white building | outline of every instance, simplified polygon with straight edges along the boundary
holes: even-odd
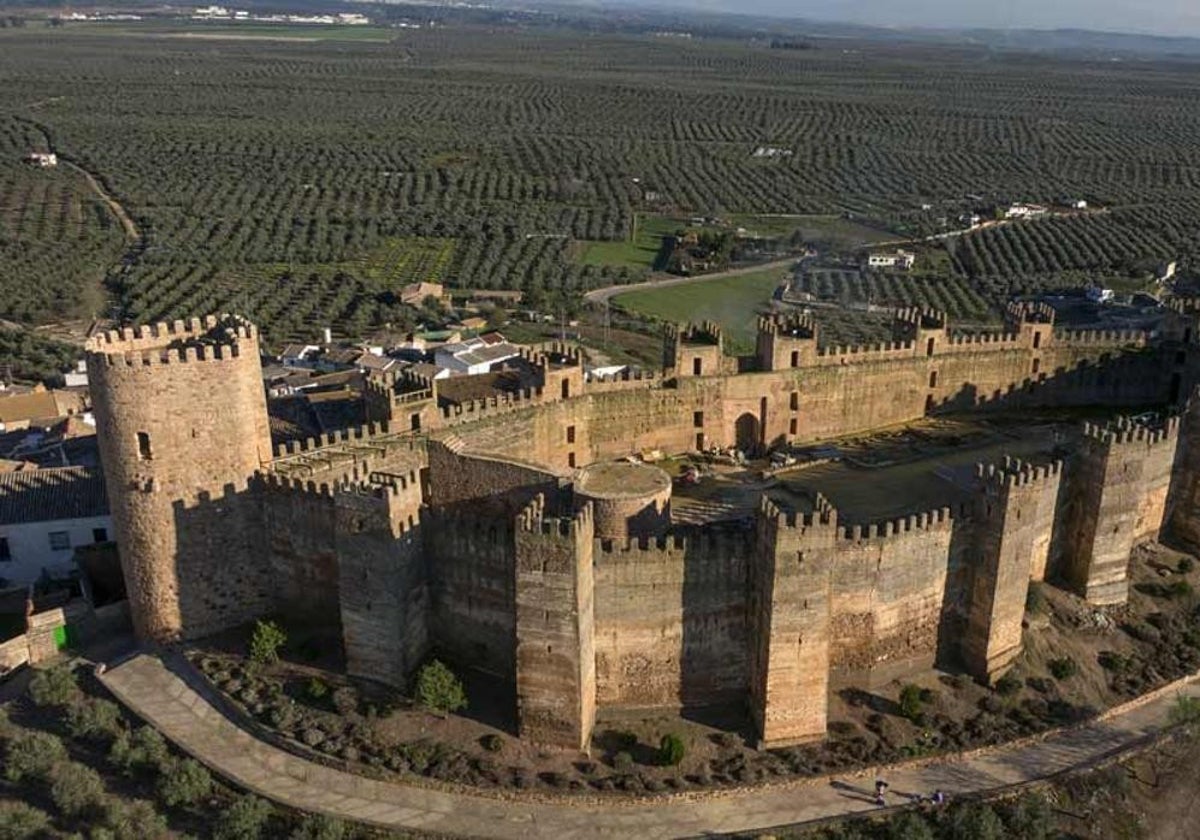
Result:
[[[1005,219],[1020,219],[1037,217],[1046,214],[1049,210],[1045,207],[1040,205],[1023,203],[1017,203],[1010,206],[1005,213]]]
[[[1087,287],[1085,293],[1088,300],[1097,303],[1106,303],[1112,300],[1114,293],[1112,289],[1105,288],[1093,285]]]
[[[903,270],[909,270],[915,263],[915,254],[902,250],[898,250],[893,253],[873,254],[868,255],[867,262],[868,266],[874,268],[899,268]]]
[[[467,375],[475,375],[489,372],[492,365],[520,355],[519,348],[507,342],[489,343],[481,339],[472,339],[466,342],[444,345],[435,351],[435,365],[439,368],[447,370],[452,374]]]
[[[27,155],[26,160],[33,165],[43,168],[51,168],[57,166],[57,154],[50,152],[32,152]]]
[[[65,467],[0,474],[0,576],[11,585],[22,585],[35,582],[45,573],[56,578],[66,577],[76,569],[73,560],[75,547],[110,541],[114,535],[112,520],[109,513],[102,474],[97,468]]]

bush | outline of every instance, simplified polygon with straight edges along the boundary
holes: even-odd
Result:
[[[166,818],[157,811],[153,803],[145,800],[123,800],[113,798],[107,804],[107,811],[104,822],[105,827],[111,831],[116,840],[125,840],[129,838],[138,838],[138,840],[162,840],[171,836]]]
[[[67,708],[66,723],[68,730],[73,737],[100,740],[114,739],[124,731],[124,724],[120,709],[115,703],[102,699],[87,699],[72,704]]]
[[[264,621],[258,620],[251,635],[249,646],[250,659],[254,663],[260,665],[272,664],[278,661],[278,651],[286,643],[287,637],[283,629],[272,621]]]
[[[1167,588],[1167,593],[1170,598],[1174,599],[1189,598],[1194,595],[1194,590],[1191,584],[1185,580],[1174,580]]]
[[[1076,662],[1068,657],[1063,657],[1050,660],[1048,663],[1048,668],[1052,676],[1057,680],[1063,680],[1074,676],[1078,671],[1078,667]]]
[[[304,818],[290,836],[291,840],[342,840],[349,834],[346,825],[340,820],[324,815],[310,814]]]
[[[345,686],[335,690],[332,695],[332,702],[334,707],[338,713],[344,716],[357,713],[359,702],[358,693],[353,687]]]
[[[1000,695],[1005,697],[1012,696],[1019,692],[1022,686],[1022,681],[1014,675],[1010,674],[1006,674],[995,683],[995,689]]]
[[[108,760],[126,772],[135,768],[160,768],[170,760],[170,752],[167,748],[167,743],[155,727],[149,726],[142,726],[132,733],[120,732],[108,750]]]
[[[171,763],[163,767],[157,783],[157,792],[160,799],[166,806],[171,807],[194,804],[208,796],[212,792],[213,781],[209,771],[193,759],[183,759]]]
[[[1049,802],[1044,796],[1038,793],[1027,793],[1012,804],[1004,815],[1004,821],[1009,835],[1024,840],[1047,840],[1057,836],[1053,811]]]
[[[1184,574],[1190,573],[1195,568],[1195,563],[1193,559],[1189,557],[1183,557],[1178,560],[1177,568],[1178,572]]]
[[[1031,582],[1028,586],[1025,604],[1026,612],[1037,613],[1044,611],[1046,603],[1046,597],[1041,583],[1037,582]]]
[[[906,718],[910,720],[914,719],[921,713],[923,704],[921,688],[914,684],[906,684],[901,690],[899,697],[899,705],[901,714]]]
[[[66,816],[73,819],[100,814],[107,798],[104,785],[99,775],[85,765],[69,760],[60,760],[51,767],[46,777],[50,784],[50,797],[57,808]]]
[[[634,764],[632,756],[629,752],[622,751],[615,754],[613,761],[613,768],[619,773],[625,774],[631,772]]]
[[[30,838],[46,836],[50,818],[44,812],[19,801],[0,801],[0,840],[24,840]]]
[[[450,669],[438,660],[434,659],[421,668],[417,678],[416,697],[419,704],[431,711],[442,714],[457,711],[467,707],[467,699],[461,682]]]
[[[58,762],[66,759],[67,752],[60,739],[52,734],[36,731],[20,732],[6,744],[4,768],[4,776],[8,781],[19,782],[27,778],[35,780],[45,778],[52,766]]]
[[[1170,723],[1178,725],[1191,724],[1200,721],[1200,698],[1181,694],[1177,696],[1175,704],[1171,708],[1169,714]]]
[[[669,733],[661,737],[658,756],[660,764],[667,766],[678,766],[683,760],[685,753],[685,746],[683,741],[677,734]]]
[[[67,665],[59,665],[48,669],[38,671],[31,680],[29,686],[29,694],[35,704],[41,707],[50,706],[65,706],[73,703],[83,697],[73,673]]]
[[[499,752],[503,746],[503,739],[498,734],[490,733],[481,737],[480,742],[481,746],[489,752]]]
[[[889,840],[934,840],[936,835],[924,818],[919,814],[907,812],[889,821],[884,836]]]
[[[953,840],[1005,840],[1005,830],[1000,818],[992,808],[983,804],[967,804],[954,809],[947,820],[947,831],[943,835]]]
[[[308,683],[305,690],[306,694],[310,700],[316,701],[320,701],[329,695],[329,688],[327,684],[318,678],[314,677]]]
[[[1097,659],[1100,666],[1106,670],[1117,672],[1122,672],[1128,667],[1129,661],[1127,658],[1116,652],[1106,650],[1099,653]]]
[[[213,840],[259,840],[271,814],[271,806],[265,801],[252,795],[246,795],[241,797],[221,813],[217,820],[213,835]]]

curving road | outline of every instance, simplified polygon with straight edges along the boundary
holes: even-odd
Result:
[[[950,796],[993,792],[1043,779],[1066,770],[1090,766],[1141,745],[1165,726],[1177,695],[1200,696],[1195,675],[1140,698],[1082,726],[966,754],[910,762],[839,777],[823,777],[763,787],[637,800],[584,798],[537,801],[515,795],[505,799],[374,780],[318,765],[262,742],[223,715],[204,680],[181,656],[138,654],[101,674],[100,680],[123,703],[185,751],[234,784],[287,807],[390,828],[516,840],[579,838],[681,838],[766,830],[834,817],[879,810],[873,803],[873,781],[880,772],[890,784],[890,805],[903,806],[909,793],[947,792]]]

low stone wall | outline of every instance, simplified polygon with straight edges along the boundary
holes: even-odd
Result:
[[[76,599],[61,606],[28,616],[26,633],[0,644],[0,677],[26,664],[34,664],[52,657],[65,647],[81,645],[103,636],[131,631],[128,601],[122,601],[94,609],[84,599]]]

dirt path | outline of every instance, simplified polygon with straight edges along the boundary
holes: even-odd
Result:
[[[100,198],[119,221],[123,229],[128,245],[133,246],[141,242],[142,234],[121,203],[106,191],[98,179],[89,171],[71,159],[64,157],[61,152],[55,152],[60,162],[82,175],[92,191]]]
[[[605,303],[615,296],[627,292],[692,284],[728,278],[789,267],[799,261],[800,257],[795,256],[784,259],[692,277],[678,277],[661,274],[658,279],[632,284],[615,285],[592,290],[584,294],[584,300],[590,303]]]

